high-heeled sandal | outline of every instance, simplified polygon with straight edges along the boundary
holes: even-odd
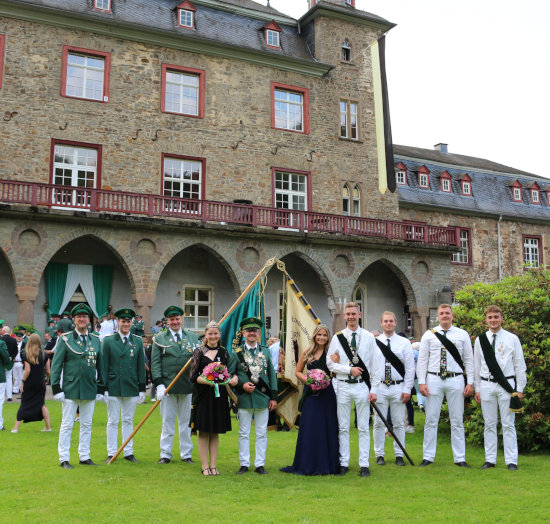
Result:
[[[218,476],[219,474],[220,473],[216,470],[218,469],[214,467],[212,468],[211,466],[210,470],[210,474],[214,476]]]
[[[207,467],[207,468],[202,469],[202,475],[205,476],[211,476],[212,474],[210,468]],[[208,473],[205,473],[206,472]]]

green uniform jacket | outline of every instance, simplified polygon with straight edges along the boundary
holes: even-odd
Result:
[[[191,357],[195,348],[199,345],[199,339],[195,333],[183,330],[182,333],[182,340],[179,345],[173,338],[170,330],[164,330],[156,335],[153,339],[151,357],[151,369],[154,386],[163,385],[168,386],[178,373]],[[193,385],[190,380],[190,370],[189,367],[172,388],[169,393],[176,394],[191,394],[193,390]]]
[[[71,319],[67,318],[63,318],[58,321],[56,325],[56,329],[62,329],[63,333],[70,332],[73,328],[73,322]]]
[[[131,333],[143,337],[145,333],[145,323],[143,320],[134,323],[131,328]]]
[[[6,383],[6,378],[5,371],[11,370],[13,366],[13,362],[10,357],[8,351],[6,343],[0,339],[0,383]]]
[[[121,397],[137,397],[140,391],[146,392],[146,376],[143,345],[141,338],[135,335],[129,335],[128,342],[125,346],[119,332],[104,338],[102,342],[100,363],[101,367],[99,393],[108,392],[110,396]]]
[[[277,400],[277,378],[272,363],[269,349],[260,345],[261,352],[264,357],[262,360],[264,362],[260,376],[271,391],[271,396],[261,392],[256,388],[255,392],[249,393],[245,392],[243,388],[244,383],[251,382],[248,374],[244,369],[237,355],[236,351],[248,352],[244,344],[231,353],[228,368],[231,375],[236,373],[238,377],[238,385],[234,388],[238,398],[238,408],[243,409],[263,409],[269,407],[269,400]]]
[[[98,337],[88,332],[86,347],[82,342],[78,333],[74,330],[59,336],[51,368],[51,379],[52,391],[54,395],[63,391],[67,399],[76,400],[95,400],[98,389],[98,380],[96,376],[96,368],[100,374],[101,344]],[[61,373],[63,371],[63,389],[60,385]]]

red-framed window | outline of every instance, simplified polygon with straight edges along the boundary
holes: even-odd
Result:
[[[109,14],[112,10],[112,1],[110,0],[93,0],[93,9],[99,11],[105,12],[109,12]]]
[[[161,112],[183,115],[198,118],[204,118],[205,104],[205,71],[203,70],[162,63],[161,68]]]
[[[282,29],[276,22],[272,21],[264,26],[264,32],[266,45],[271,48],[276,49],[280,49],[281,45],[281,37]]]
[[[273,82],[271,82],[271,127],[275,129],[279,129],[306,134],[310,134],[309,103],[309,89]]]
[[[96,102],[107,103],[109,99],[110,65],[111,61],[111,53],[81,48],[65,45],[63,49],[61,91],[61,95],[65,97],[82,99]]]
[[[472,256],[471,233],[471,228],[457,228],[457,231],[460,237],[460,243],[461,251],[451,254],[451,263],[458,265],[472,265]]]
[[[514,202],[521,202],[523,201],[522,196],[522,186],[521,184],[517,179],[512,186],[512,198]]]
[[[430,172],[425,166],[421,166],[418,170],[417,175],[418,173],[418,186],[419,188],[428,189],[430,188],[429,177]]]
[[[400,185],[407,185],[407,168],[402,162],[398,162],[395,166],[395,169],[396,183]]]
[[[541,203],[540,192],[540,188],[536,182],[534,183],[533,183],[530,189],[530,195],[531,203],[533,204],[540,205]]]
[[[353,7],[355,7],[355,0],[345,0],[345,2],[346,6]]]
[[[452,179],[450,174],[445,170],[441,175],[440,179],[441,191],[446,192],[452,192]]]
[[[197,200],[204,200],[205,196],[205,187],[206,159],[198,157],[191,157],[166,153],[162,153],[161,158],[162,169],[161,188],[161,194],[165,196]]]
[[[542,252],[542,237],[539,235],[522,235],[523,255],[523,261],[525,265],[531,268],[536,268],[540,267],[543,263]]]
[[[67,189],[55,189],[52,193],[52,204],[73,207],[85,208],[90,206],[90,193],[85,190],[101,188],[102,150],[102,145],[64,140],[52,139],[50,155],[50,183],[59,186],[66,186]]]
[[[2,88],[3,80],[4,63],[5,43],[5,34],[0,34],[0,88]]]
[[[177,6],[177,23],[179,27],[190,29],[195,29],[195,18],[196,8],[190,1],[186,0]]]
[[[311,208],[311,199],[312,195],[311,188],[311,176],[309,172],[293,170],[284,168],[272,167],[272,191],[273,207],[277,208],[304,211],[309,211]]]
[[[461,179],[461,191],[463,196],[472,196],[472,183],[471,178],[466,173]]]

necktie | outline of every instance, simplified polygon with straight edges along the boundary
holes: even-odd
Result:
[[[351,347],[355,349],[357,348],[356,338],[356,334],[354,331],[352,334],[351,345]]]
[[[128,337],[124,336],[123,339],[124,346],[125,345],[127,345],[128,341]]]
[[[447,378],[447,354],[446,350],[444,346],[441,346],[440,363],[440,376],[443,381]],[[446,339],[446,336],[447,330],[443,330],[443,335]]]
[[[87,341],[87,339],[86,335],[81,335],[81,339],[84,345],[86,345]]]
[[[496,338],[497,334],[495,332],[493,335],[492,345],[491,343],[493,351],[495,351],[496,343]]]
[[[179,345],[181,342],[181,338],[179,333],[176,333],[175,335],[176,341]]]
[[[391,380],[391,364],[386,358],[385,365],[385,384],[389,387]],[[391,348],[390,339],[387,339],[387,344],[388,350],[392,351],[391,350]]]

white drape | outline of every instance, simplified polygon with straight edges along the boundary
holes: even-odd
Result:
[[[68,264],[68,270],[64,296],[59,312],[60,313],[64,311],[79,285],[81,288],[83,293],[87,300],[90,307],[95,315],[98,316],[96,309],[96,304],[95,293],[93,283],[93,265]]]

